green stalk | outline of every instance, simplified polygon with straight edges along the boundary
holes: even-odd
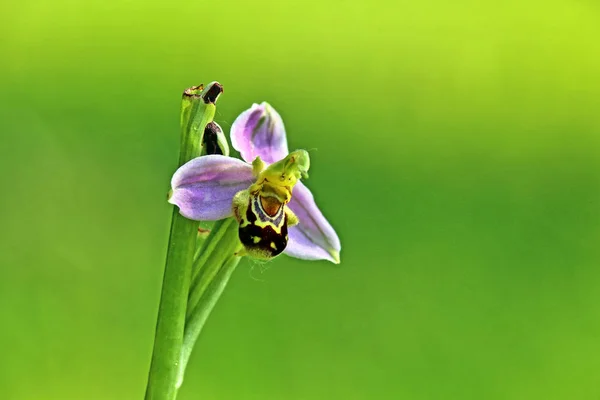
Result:
[[[193,288],[197,283],[202,266],[205,264],[208,258],[212,253],[225,232],[227,232],[223,225],[230,223],[230,219],[225,219],[216,221],[213,226],[210,234],[204,241],[201,246],[198,246],[194,257],[192,272],[192,283],[191,288]]]
[[[222,263],[217,270],[216,275],[212,277],[211,281],[206,290],[202,295],[198,304],[195,308],[193,313],[188,319],[186,323],[185,332],[181,354],[179,373],[177,380],[177,390],[182,386],[187,365],[197,340],[207,319],[226,287],[230,277],[240,261],[241,258],[231,253]]]
[[[178,210],[174,207],[173,212],[160,302],[158,314],[154,345],[145,398],[147,400],[175,400],[177,392],[176,385],[182,348],[192,263],[197,238],[198,222],[189,220],[179,214]],[[184,91],[181,113],[181,134],[179,166],[200,155],[201,151],[202,135],[207,124],[212,121],[215,113],[215,102],[222,90],[222,86],[214,81],[204,89],[200,87],[193,87]]]
[[[238,223],[232,218],[216,222],[209,238],[203,247],[197,258],[194,258],[192,283],[190,287],[188,302],[187,314],[186,318],[190,318],[202,295],[222,265],[224,259],[235,252],[239,243],[238,236]]]

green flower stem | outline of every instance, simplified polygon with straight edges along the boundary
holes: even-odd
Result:
[[[224,220],[216,222],[211,234],[202,247],[201,252],[194,261],[192,282],[189,293],[187,313],[187,318],[189,319],[198,303],[202,295],[218,271],[222,264],[224,258],[235,252],[239,243],[238,234],[238,224],[232,217]]]
[[[210,235],[194,263],[194,269],[197,275],[195,284],[191,287],[188,302],[188,315],[186,320],[184,340],[182,348],[179,373],[177,381],[177,389],[182,385],[186,367],[196,341],[207,319],[224,289],[229,279],[240,259],[236,254],[241,248],[238,236],[238,224],[232,217],[224,220],[216,222]]]
[[[146,400],[175,400],[177,391],[176,384],[183,340],[188,295],[191,276],[191,269],[197,237],[198,223],[184,218],[175,207],[173,213],[160,302],[152,358],[146,391]],[[202,137],[205,127],[214,118],[216,97],[222,92],[221,84],[213,83],[206,88],[194,87],[186,90],[183,96],[181,118],[181,136],[179,166],[200,155]]]
[[[187,321],[182,349],[179,373],[177,383],[177,390],[181,387],[184,378],[185,370],[195,344],[209,315],[223,292],[229,280],[241,258],[231,253],[223,262],[202,296],[194,312]]]
[[[230,223],[230,219],[225,219],[216,221],[211,229],[211,233],[197,248],[194,258],[192,270],[192,280],[191,289],[197,284],[201,268],[206,262],[209,257],[226,231],[226,229],[222,229],[224,223]]]

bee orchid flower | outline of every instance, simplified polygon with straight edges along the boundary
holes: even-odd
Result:
[[[239,254],[266,259],[284,253],[293,257],[310,260],[327,260],[339,264],[340,242],[335,231],[319,209],[311,192],[299,179],[308,177],[307,172],[310,163],[308,152],[299,149],[289,154],[285,129],[281,116],[267,103],[254,105],[239,116],[233,124],[230,132],[232,145],[241,155],[243,161],[236,158],[215,154],[198,157],[181,166],[175,173],[171,181],[172,191],[169,202],[178,206],[181,214],[187,218],[200,221],[211,221],[235,217],[239,224],[239,237],[244,249]]]

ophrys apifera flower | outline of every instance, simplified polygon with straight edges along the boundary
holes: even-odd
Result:
[[[316,205],[312,192],[299,180],[307,177],[310,161],[308,153],[303,149],[289,153],[284,125],[280,115],[267,103],[253,105],[250,109],[243,112],[233,123],[230,134],[233,147],[239,151],[244,161],[222,155],[209,155],[193,159],[178,169],[172,179],[172,193],[169,202],[178,206],[182,215],[190,219],[202,221],[218,220],[234,216],[239,224],[239,237],[244,249],[239,255],[246,254],[258,258],[270,258],[283,252],[297,258],[313,260],[324,259],[339,264],[340,241],[335,231]]]

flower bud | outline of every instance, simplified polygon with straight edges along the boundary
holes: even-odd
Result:
[[[223,86],[217,82],[212,82],[205,87],[204,85],[193,86],[185,90],[182,97],[181,112],[180,119],[182,131],[182,144],[180,158],[180,164],[183,164],[193,158],[198,156],[202,148],[204,132],[207,124],[213,120],[216,108],[215,104],[218,98],[223,91]],[[184,142],[187,145],[183,146]]]
[[[203,138],[201,155],[219,154],[220,155],[229,156],[229,147],[225,136],[220,126],[216,122],[212,121],[207,124],[204,133]]]
[[[204,89],[201,96],[205,104],[216,104],[216,102],[221,93],[223,93],[223,86],[215,81],[208,84],[205,90]]]

